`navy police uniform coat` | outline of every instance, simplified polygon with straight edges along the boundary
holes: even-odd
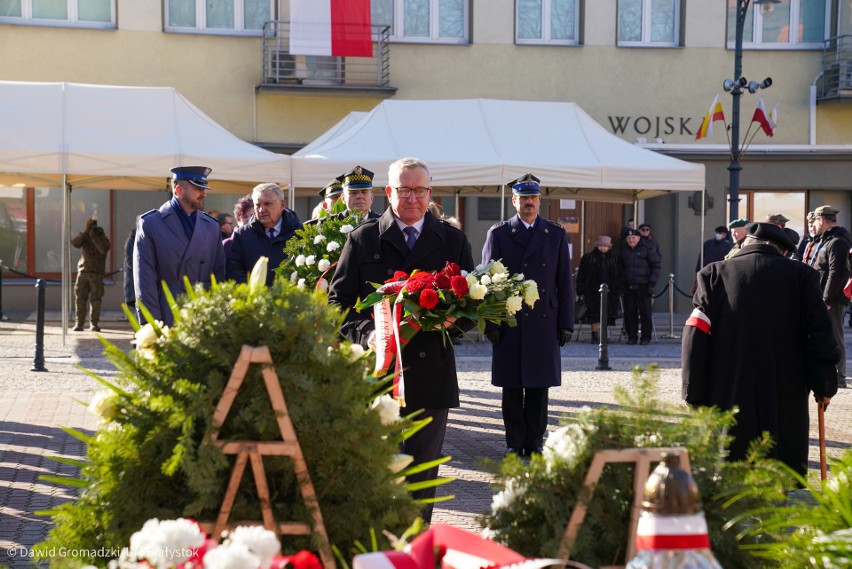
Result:
[[[425,214],[423,228],[413,249],[409,251],[405,237],[395,221],[392,210],[388,208],[379,218],[366,221],[351,232],[343,248],[334,277],[330,285],[328,302],[349,310],[340,332],[349,341],[366,346],[369,335],[375,328],[371,309],[358,312],[351,307],[376,290],[370,283],[383,283],[392,277],[395,271],[403,271],[410,274],[413,270],[435,271],[443,269],[448,261],[456,263],[464,270],[471,271],[474,265],[470,245],[464,233],[428,213]],[[454,349],[451,342],[444,342],[441,332],[418,332],[404,349],[402,361],[405,368],[405,395],[407,405],[413,409],[445,409],[459,406],[459,394]]]
[[[208,287],[211,282],[211,273],[219,282],[225,279],[225,260],[221,237],[221,230],[217,220],[202,212],[198,212],[192,239],[187,239],[183,226],[170,202],[166,202],[159,210],[152,210],[141,216],[138,222],[133,257],[133,271],[134,285],[137,302],[141,301],[155,319],[163,321],[167,325],[172,325],[172,315],[162,288],[161,280],[165,282],[173,296],[177,296],[185,291],[183,279],[185,275],[192,284],[201,283]]]
[[[837,391],[835,367],[839,354],[819,285],[819,274],[806,264],[784,258],[772,245],[759,244],[743,248],[735,257],[706,266],[697,274],[697,287],[693,300],[695,307],[684,328],[682,344],[682,379],[683,397],[690,405],[713,406],[727,410],[738,405],[737,423],[730,432],[733,437],[730,458],[735,460],[744,458],[751,441],[767,430],[776,442],[771,454],[801,473],[806,471],[808,452],[810,390],[818,397],[831,396]]]
[[[523,273],[525,278],[537,281],[540,298],[531,309],[526,303],[516,315],[518,325],[514,328],[503,323],[501,340],[493,347],[492,384],[499,387],[518,388],[544,388],[561,385],[561,357],[557,334],[560,329],[574,330],[574,296],[570,255],[566,233],[561,225],[538,216],[533,233],[527,230],[519,216],[515,215],[509,220],[495,224],[488,231],[482,253],[483,263],[492,260],[501,260],[510,273]]]

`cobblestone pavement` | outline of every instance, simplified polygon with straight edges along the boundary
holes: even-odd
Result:
[[[102,356],[102,345],[92,332],[68,333],[64,347],[56,313],[48,314],[44,346],[46,372],[32,372],[36,323],[30,314],[6,313],[12,320],[0,322],[0,563],[13,568],[30,567],[29,548],[44,537],[51,523],[36,513],[76,498],[73,490],[38,480],[44,474],[74,474],[75,468],[50,460],[50,456],[77,458],[84,456],[84,445],[61,429],[68,426],[91,434],[97,426],[93,417],[86,413],[85,405],[98,385],[80,367],[108,377],[115,372]],[[467,339],[457,348],[462,407],[451,411],[444,453],[453,457],[440,473],[456,479],[439,490],[440,494],[455,495],[454,499],[436,505],[433,520],[478,531],[478,516],[490,510],[491,499],[490,476],[479,467],[481,458],[500,459],[505,448],[500,410],[500,390],[490,385],[490,345]],[[610,371],[596,371],[598,348],[589,343],[588,328],[562,350],[563,385],[550,391],[550,426],[554,429],[561,414],[573,412],[586,405],[613,404],[612,390],[615,385],[629,385],[631,366],[655,363],[660,367],[661,399],[680,402],[680,340],[664,338],[669,330],[669,315],[657,314],[658,342],[647,346],[630,346],[617,342],[609,346]],[[825,418],[829,455],[837,455],[852,445],[852,390],[846,389],[837,394]],[[104,314],[103,337],[129,348],[130,326],[116,313]],[[815,411],[811,423],[811,468],[818,469],[818,449]],[[674,333],[679,335],[684,317],[675,315]],[[847,335],[847,351],[852,347],[852,336]]]

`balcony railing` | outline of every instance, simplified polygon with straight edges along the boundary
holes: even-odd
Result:
[[[389,26],[372,26],[373,41],[373,57],[349,57],[302,55],[291,54],[289,50],[290,36],[290,21],[269,21],[264,24],[263,35],[263,86],[309,86],[339,88],[389,88]]]
[[[852,35],[843,35],[827,39],[824,46],[822,63],[823,74],[818,84],[817,100],[843,99],[847,98],[852,99]]]

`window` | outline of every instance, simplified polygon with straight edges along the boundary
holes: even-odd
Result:
[[[115,28],[115,0],[0,0],[0,23],[20,23],[53,26],[66,26],[96,28]]]
[[[468,0],[371,0],[371,17],[373,26],[390,26],[390,40],[395,41],[425,42],[436,43],[468,43],[468,21],[469,15]]]
[[[545,44],[574,45],[578,44],[578,14],[579,4],[578,0],[517,0],[516,25],[516,43],[523,44]]]
[[[676,47],[680,45],[680,20],[681,0],[618,0],[617,9],[617,42],[619,46],[656,47]]]
[[[786,0],[778,4],[755,5],[747,11],[743,31],[743,47],[778,48],[803,48],[807,49],[822,48],[826,36],[829,23],[826,8],[826,0]],[[736,27],[736,2],[728,2],[728,47],[734,49]],[[798,31],[791,34],[790,29]]]
[[[265,22],[272,19],[273,9],[272,0],[166,0],[167,31],[180,31],[259,35]]]

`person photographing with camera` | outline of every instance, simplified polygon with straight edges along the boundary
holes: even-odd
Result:
[[[85,229],[72,239],[71,245],[82,250],[77,267],[77,278],[75,283],[76,315],[76,324],[73,331],[83,331],[88,305],[92,305],[89,317],[91,331],[100,331],[99,322],[101,310],[101,301],[104,295],[104,283],[105,265],[107,254],[110,248],[110,240],[106,235],[104,229],[97,224],[97,212],[95,211],[90,219],[86,220]]]

